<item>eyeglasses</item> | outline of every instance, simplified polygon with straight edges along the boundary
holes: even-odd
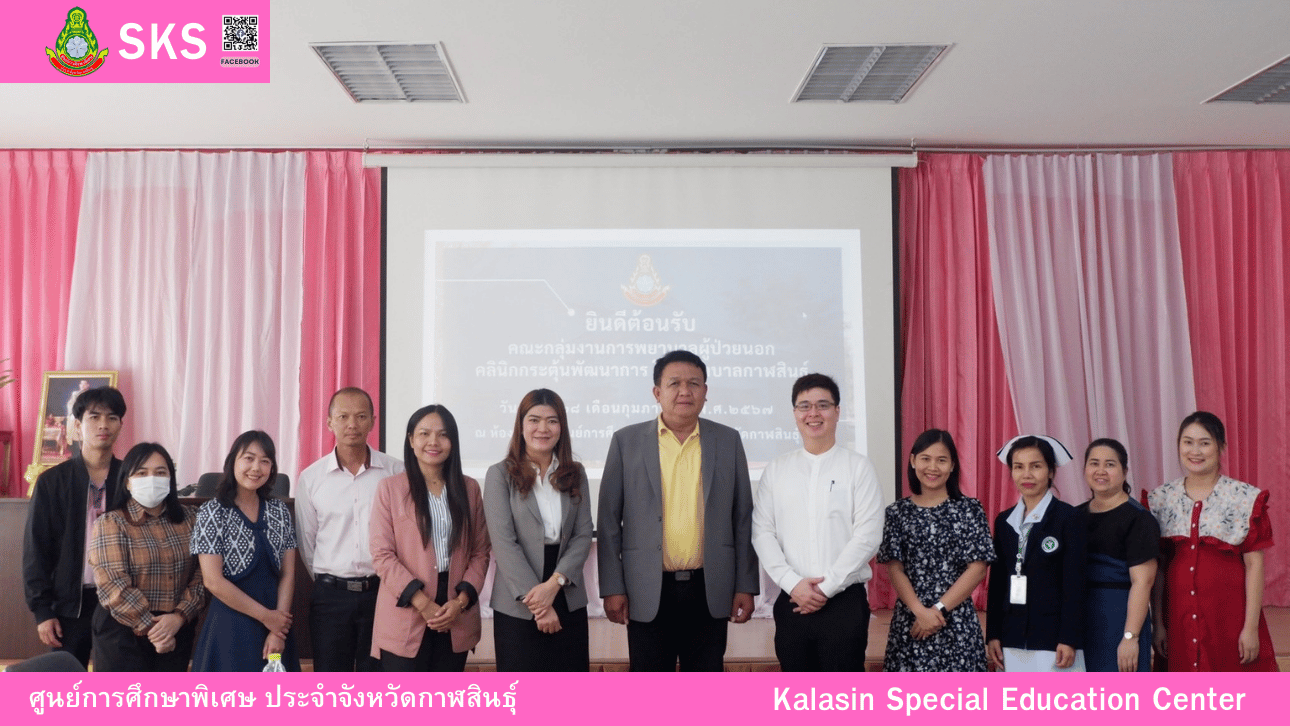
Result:
[[[806,413],[814,410],[823,413],[828,413],[838,406],[836,403],[824,401],[814,403],[804,402],[795,404],[794,410],[799,413]]]

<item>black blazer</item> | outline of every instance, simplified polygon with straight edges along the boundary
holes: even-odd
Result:
[[[1006,522],[1012,508],[999,513],[994,522],[994,542],[997,559],[990,569],[986,631],[988,640],[999,639],[1004,647],[1032,650],[1055,650],[1058,643],[1082,649],[1084,627],[1083,610],[1085,583],[1084,568],[1087,538],[1087,523],[1071,505],[1054,498],[1050,503],[1042,519],[1031,530],[1022,570],[1027,577],[1027,605],[1010,604],[1010,577],[1014,574],[1019,534]],[[1045,541],[1052,543],[1047,549],[1043,546]]]
[[[26,601],[38,624],[57,616],[72,618],[80,616],[83,568],[85,564],[86,512],[89,483],[88,470],[78,452],[72,458],[57,465],[41,474],[33,490],[25,528],[22,562]],[[106,484],[104,509],[112,502],[118,488],[122,461],[113,456]]]

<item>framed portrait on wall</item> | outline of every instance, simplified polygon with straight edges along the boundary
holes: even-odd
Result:
[[[50,371],[43,374],[41,402],[36,428],[35,446],[31,464],[23,477],[33,486],[36,480],[45,470],[70,458],[74,447],[79,443],[80,435],[78,423],[72,413],[77,398],[83,391],[102,386],[116,386],[118,375],[117,371]]]

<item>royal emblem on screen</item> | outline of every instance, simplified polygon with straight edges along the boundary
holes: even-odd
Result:
[[[641,255],[635,268],[626,285],[621,286],[624,296],[631,302],[642,307],[647,307],[656,305],[664,300],[671,286],[664,286],[658,273],[654,268],[649,255]]]

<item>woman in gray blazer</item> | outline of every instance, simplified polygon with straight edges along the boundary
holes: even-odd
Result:
[[[557,394],[546,388],[529,392],[520,403],[507,457],[487,470],[484,492],[485,516],[497,563],[490,600],[494,611],[494,635],[498,671],[588,671],[589,665],[587,598],[583,569],[591,547],[592,526],[587,478],[583,466],[573,460],[565,406]]]

